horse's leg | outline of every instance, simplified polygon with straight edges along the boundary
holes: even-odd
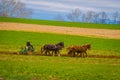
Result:
[[[61,56],[59,49],[58,52],[57,50],[58,56]]]
[[[78,56],[78,52],[75,53],[77,53],[76,56]]]
[[[80,57],[82,57],[82,53],[80,53]]]
[[[69,56],[74,57],[74,55],[73,51],[70,50],[68,53]]]
[[[79,54],[81,53],[77,52],[77,56],[79,56]]]
[[[46,49],[45,52],[46,57],[48,52]]]
[[[87,52],[85,50],[86,58],[87,56]]]
[[[52,51],[52,56],[54,56],[54,51]]]
[[[52,51],[52,55],[55,56],[56,52],[54,51]]]
[[[68,56],[70,56],[71,52],[70,50],[68,53]]]
[[[81,52],[80,56],[83,57],[84,57],[84,52]]]
[[[84,59],[85,56],[85,52],[82,52],[83,56]]]
[[[75,57],[75,52],[73,52],[73,57]]]
[[[43,55],[44,55],[46,50],[44,50],[40,53]]]
[[[60,56],[60,54],[59,50],[55,50],[54,53],[56,55]]]
[[[44,51],[42,47],[41,46],[41,50],[40,51],[42,55]]]
[[[87,55],[86,50],[84,53],[83,51],[83,56],[84,58],[88,56]]]
[[[50,51],[48,51],[48,55],[50,55]]]

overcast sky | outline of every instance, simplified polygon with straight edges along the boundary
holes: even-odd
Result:
[[[22,0],[25,4],[26,2],[27,7],[33,9],[33,13],[32,18],[41,19],[54,19],[57,14],[65,15],[71,11],[72,10],[76,8],[78,8],[82,11],[84,12],[89,11],[93,11],[97,12],[104,11],[108,13],[111,13],[116,11],[120,11],[120,0]]]

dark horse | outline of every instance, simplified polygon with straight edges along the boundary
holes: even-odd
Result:
[[[72,55],[72,56],[75,56],[76,54],[75,53],[77,53],[77,56],[80,54],[81,57],[87,57],[87,52],[86,51],[91,48],[91,45],[90,44],[87,44],[82,46],[71,46],[66,49],[68,50],[68,55]],[[84,55],[84,54],[86,54]],[[85,55],[86,55],[86,56]]]
[[[45,55],[48,55],[49,52],[49,55],[52,50],[53,57],[56,53],[57,54],[60,56],[60,52],[58,51],[62,50],[62,49],[64,46],[64,42],[59,42],[61,43],[53,44],[45,44],[45,45],[41,47],[41,55],[44,51]]]

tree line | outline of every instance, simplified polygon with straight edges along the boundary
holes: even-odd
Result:
[[[120,24],[120,12],[118,11],[113,12],[111,15],[107,15],[109,14],[104,11],[100,12],[90,11],[84,12],[78,8],[77,8],[73,10],[72,10],[68,13],[66,15],[62,15],[58,14],[55,18],[57,20],[61,21],[65,21],[80,22],[94,23],[107,24],[105,23],[111,24],[109,23],[114,24]],[[13,17],[22,18],[29,17],[32,13],[32,9],[27,8],[25,4],[26,3],[24,3],[19,0],[0,0],[0,16],[7,17]]]
[[[67,18],[68,21],[77,22],[81,22],[94,23],[107,24],[107,23],[110,24],[110,23],[113,24],[120,24],[120,12],[118,11],[114,12],[110,15],[109,15],[104,11],[100,12],[96,12],[92,11],[82,12],[79,8],[75,8],[77,9],[72,10],[67,14],[64,16],[59,14],[54,18],[57,20],[61,21],[65,21]]]

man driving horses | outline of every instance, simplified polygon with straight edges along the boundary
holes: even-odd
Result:
[[[33,52],[34,51],[33,44],[32,46],[30,42],[26,42],[26,50],[29,51]]]

